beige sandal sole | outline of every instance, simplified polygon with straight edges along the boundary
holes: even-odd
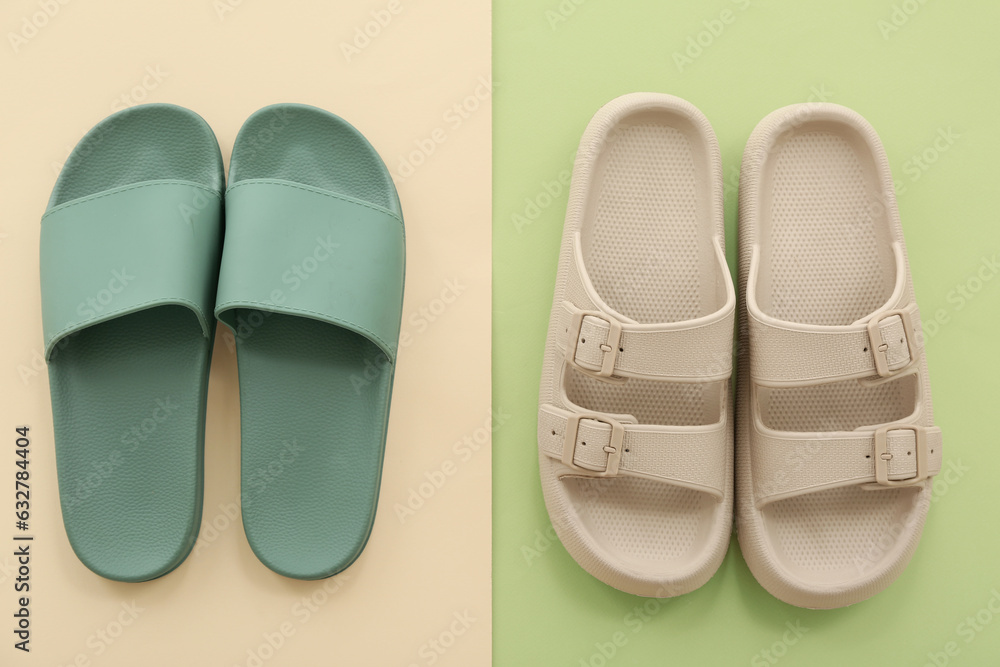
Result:
[[[735,292],[725,264],[720,153],[711,125],[699,111],[683,100],[663,94],[635,93],[611,101],[594,116],[582,138],[575,163],[540,388],[539,461],[545,501],[556,532],[571,555],[584,569],[611,586],[636,595],[667,597],[689,592],[704,584],[717,569],[728,547],[732,517],[732,402],[729,390]],[[592,412],[625,423],[624,449],[614,454],[613,430],[606,421],[585,419],[569,430],[589,428],[596,438],[607,434],[603,451],[581,436],[566,449],[566,415]],[[587,332],[603,322],[602,317],[626,327],[621,350],[596,351],[609,339],[589,340]],[[573,307],[603,313],[574,324],[582,333],[573,340],[565,309]],[[599,377],[602,362],[632,376],[620,381]],[[662,337],[644,347],[643,327],[659,330]],[[601,476],[616,455],[622,457],[617,475]],[[592,362],[588,369],[567,361],[566,345],[573,346],[580,365]],[[671,425],[669,434],[650,435],[649,425]],[[590,470],[566,462],[568,458],[593,463]]]
[[[902,572],[918,544],[930,501],[931,479],[911,483],[919,455],[932,474],[940,468],[940,432],[934,427],[926,361],[918,349],[919,316],[913,313],[910,332],[889,311],[915,304],[890,171],[883,147],[871,126],[855,112],[833,104],[804,104],[783,108],[767,116],[752,133],[742,163],[739,212],[741,353],[738,369],[737,488],[738,532],[742,553],[757,580],[780,600],[805,608],[834,608],[862,601],[885,588]],[[877,472],[874,429],[887,423],[917,425],[931,444],[918,454],[915,433],[893,427],[886,437],[891,449],[884,471],[899,488],[863,479]],[[873,347],[884,347],[889,370],[881,383],[873,383]],[[822,342],[836,336],[847,343],[830,355]],[[879,339],[872,345],[863,329],[874,318]],[[795,438],[794,443],[774,444],[783,437]]]

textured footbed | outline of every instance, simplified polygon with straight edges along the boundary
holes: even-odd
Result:
[[[716,228],[710,210],[712,175],[704,141],[688,118],[680,114],[646,111],[627,116],[610,132],[595,167],[587,213],[580,227],[584,264],[597,293],[617,312],[640,323],[683,321],[713,313],[723,306],[712,240]],[[564,478],[581,520],[593,538],[604,550],[634,570],[662,572],[703,560],[711,528],[720,504],[707,493],[644,479],[624,476],[606,480]],[[566,373],[565,386],[569,400],[586,408],[604,412],[632,414],[640,423],[674,425],[717,424],[725,408],[723,383],[677,384],[632,379],[618,387],[575,372]]]
[[[168,179],[191,181],[221,192],[224,186],[224,174],[218,144],[212,130],[203,119],[187,109],[168,104],[149,104],[133,107],[105,118],[81,139],[63,166],[48,203],[49,209],[81,197],[140,182]]]
[[[66,531],[74,551],[85,565],[104,577],[124,581],[142,581],[162,576],[179,565],[193,547],[201,520],[205,405],[212,346],[193,312],[181,306],[161,306],[127,315],[80,330],[59,343],[48,363],[61,505]],[[48,208],[82,197],[132,183],[163,179],[187,180],[221,191],[223,171],[218,145],[208,125],[191,111],[170,105],[144,105],[112,115],[93,128],[73,150],[54,187]]]
[[[890,227],[884,208],[879,206],[879,184],[872,154],[853,128],[840,124],[817,122],[804,124],[776,140],[761,178],[761,213],[760,224],[761,262],[759,304],[765,313],[786,321],[826,325],[849,325],[882,307],[891,297],[895,276],[895,262],[887,251],[891,246]],[[856,579],[862,569],[876,568],[881,557],[897,557],[895,553],[875,546],[913,505],[918,488],[869,491],[857,486],[822,491],[771,503],[763,508],[764,523],[776,557],[788,571],[806,580],[826,585]],[[916,376],[909,376],[881,385],[868,387],[856,381],[793,389],[757,388],[761,419],[767,427],[781,431],[838,431],[901,420],[915,411],[917,396]]]
[[[122,581],[142,581],[164,575],[182,562],[193,546],[201,518],[205,401],[211,350],[193,313],[180,306],[162,306],[89,327],[76,334],[50,361],[49,366],[62,514],[70,544],[82,562],[99,575]]]
[[[251,325],[236,337],[241,409],[243,523],[249,543],[259,559],[276,572],[303,580],[330,577],[348,567],[362,551],[371,533],[379,491],[393,372],[385,354],[365,337],[328,323],[291,315],[240,309],[232,316]],[[235,144],[231,162],[230,185],[247,179],[269,178],[301,183],[376,204],[402,215],[393,184],[378,154],[355,129],[329,112],[300,105],[276,105],[258,111],[245,123]],[[303,488],[318,501],[315,507],[302,506]]]
[[[369,537],[378,495],[383,452],[382,446],[391,387],[391,373],[381,361],[385,356],[373,343],[354,333],[323,322],[283,314],[239,309],[235,316],[247,322],[263,317],[263,323],[248,337],[236,339],[240,385],[244,529],[255,554],[271,569],[301,578],[328,576],[354,562]],[[337,507],[337,514],[327,516],[301,505],[301,493],[289,493],[289,487],[310,489],[327,506]]]

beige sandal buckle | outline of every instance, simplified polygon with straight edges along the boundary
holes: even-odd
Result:
[[[602,381],[617,384],[625,383],[627,378],[613,375],[622,335],[622,327],[621,323],[598,311],[574,310],[566,335],[567,339],[565,362],[578,371]],[[582,331],[583,323],[585,317],[592,317],[608,324],[609,330],[606,339],[600,346],[602,357],[601,369],[597,370],[590,369],[579,364],[576,359],[579,344],[588,344],[582,340]]]
[[[912,318],[909,310],[901,309],[895,309],[880,313],[869,322],[867,326],[870,347],[874,360],[876,373],[881,378],[890,378],[907,372],[919,359],[920,348],[916,340]],[[909,359],[908,363],[898,369],[890,369],[887,352],[889,347],[880,336],[879,327],[883,322],[894,316],[898,316],[902,322]]]
[[[624,439],[624,427],[623,423],[606,415],[594,413],[575,413],[568,416],[561,460],[564,465],[586,476],[599,477],[615,477],[618,473],[621,458]],[[611,426],[611,437],[609,446],[603,449],[608,455],[604,470],[593,470],[579,466],[574,462],[580,421],[585,419],[605,424]]]
[[[907,424],[892,424],[879,427],[875,432],[874,439],[874,457],[876,481],[878,485],[890,487],[901,487],[912,486],[922,483],[927,477],[929,452],[926,437],[926,427]],[[917,470],[915,476],[898,480],[890,480],[888,466],[894,455],[888,450],[888,432],[899,430],[908,430],[914,433]]]

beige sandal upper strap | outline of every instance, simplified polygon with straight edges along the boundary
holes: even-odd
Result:
[[[680,382],[709,382],[726,380],[731,376],[733,361],[732,345],[734,330],[736,298],[720,239],[713,240],[715,259],[723,276],[716,287],[725,297],[725,305],[716,312],[691,320],[656,324],[640,324],[616,313],[598,295],[587,274],[582,255],[580,238],[578,233],[574,239],[566,280],[566,299],[557,310],[556,346],[565,354],[565,360],[574,370],[608,382],[620,383],[632,378]]]
[[[870,490],[915,485],[940,472],[942,461],[942,437],[940,428],[903,424],[887,424],[874,430],[832,433],[796,433],[765,431],[755,428],[752,433],[751,461],[756,505],[760,508],[771,502],[823,490],[847,486],[863,485]]]
[[[914,369],[922,353],[921,324],[916,304],[900,304],[906,282],[905,257],[901,244],[893,243],[897,272],[893,294],[887,306],[854,324],[840,326],[807,324],[784,321],[768,315],[758,305],[756,284],[761,259],[759,246],[753,246],[746,292],[746,307],[752,344],[750,348],[750,374],[754,384],[773,387],[813,385],[851,379],[872,378],[873,383],[888,380]]]
[[[623,417],[602,413],[572,412],[550,405],[541,405],[538,419],[538,441],[543,454],[560,461],[568,468],[565,476],[598,477],[625,475],[654,479],[708,493],[721,502],[724,496],[728,435],[726,421],[708,426],[690,426],[684,427],[640,425],[622,421]]]
[[[728,379],[732,372],[732,343],[736,304],[706,317],[688,321],[653,325],[645,325],[619,322],[614,316],[595,310],[583,310],[564,300],[559,313],[559,331],[561,336],[556,345],[566,354],[566,361],[578,371],[610,381],[629,377],[678,382],[708,382]]]
[[[923,350],[919,341],[920,321],[916,307],[912,305],[905,308],[883,311],[871,317],[868,322],[849,326],[828,326],[806,325],[764,319],[750,311],[748,321],[753,342],[750,352],[750,374],[756,384],[767,386],[797,386],[871,377],[890,378],[902,374],[914,365]]]

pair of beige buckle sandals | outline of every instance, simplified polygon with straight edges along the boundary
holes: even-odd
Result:
[[[777,598],[800,607],[833,608],[859,602],[882,590],[902,572],[918,544],[930,502],[932,477],[941,469],[942,439],[933,417],[920,325],[889,166],[881,141],[860,115],[839,105],[809,103],[779,109],[760,122],[746,145],[739,185],[739,291],[735,290],[725,256],[722,165],[717,140],[707,118],[690,103],[668,95],[637,92],[614,100],[598,111],[582,137],[573,173],[540,388],[538,437],[541,483],[552,524],[569,553],[593,576],[623,591],[643,596],[672,597],[699,588],[716,572],[728,548],[735,504],[741,551],[756,579]],[[735,407],[730,385],[737,358]],[[737,320],[739,337],[735,356],[732,337]]]

